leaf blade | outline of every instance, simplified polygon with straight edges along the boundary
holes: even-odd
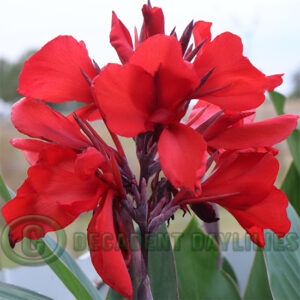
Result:
[[[59,257],[62,262],[69,268],[72,273],[76,276],[92,297],[92,299],[97,300],[102,300],[102,297],[100,296],[98,291],[93,285],[82,270],[78,265],[77,263],[68,252],[64,249],[63,249],[62,253]],[[49,246],[50,250],[56,249],[57,247],[61,247],[57,242],[50,237],[50,236],[46,235],[43,239],[46,243]],[[58,252],[60,252],[60,249],[58,249]]]
[[[300,235],[300,220],[297,214],[290,204],[287,211],[292,224],[290,232],[283,238],[279,240],[276,236],[269,231],[267,231],[272,238],[266,244],[264,254],[272,294],[275,299],[298,299],[299,295],[300,278],[299,274],[300,264],[299,237]]]
[[[295,129],[287,139],[287,142],[289,146],[289,148],[295,164],[295,166],[300,176],[300,131],[299,129]]]
[[[269,284],[265,262],[263,252],[261,249],[257,249],[251,269],[247,284],[244,295],[243,300],[261,299],[268,300],[273,300],[272,294],[270,289]]]
[[[226,257],[223,257],[222,260],[222,270],[230,276],[231,278],[236,284],[238,287],[238,279],[231,265]]]
[[[179,291],[180,299],[184,300],[193,299],[241,299],[237,288],[233,280],[217,266],[218,248],[213,239],[203,233],[198,226],[197,221],[193,218],[181,236],[177,239],[174,250],[177,269]],[[197,243],[196,238],[200,240]]]
[[[5,283],[0,282],[0,299],[9,300],[51,300],[51,298],[28,289]]]
[[[300,176],[300,131],[299,129],[295,129],[287,139],[287,142],[297,170]],[[280,115],[284,114],[284,107],[286,99],[285,96],[277,92],[273,91],[268,93],[271,99],[276,111],[278,115]]]
[[[278,115],[280,115],[284,114],[285,96],[280,93],[279,93],[275,91],[271,91],[270,93],[269,91],[269,95],[274,105],[276,111]]]
[[[285,193],[288,198],[290,203],[294,208],[298,215],[299,217],[300,215],[300,184],[299,186],[300,179],[300,175],[297,170],[294,162],[292,162],[290,166],[287,174],[285,178],[281,187],[281,190]]]
[[[175,260],[169,235],[165,223],[159,229],[156,234],[151,235],[150,240],[156,244],[156,247],[152,250],[149,249],[148,256],[149,262],[148,260],[149,279],[150,277],[152,295],[154,300],[164,299],[167,300],[179,299],[177,278],[176,271]]]
[[[8,202],[12,198],[7,187],[6,186],[2,177],[1,175],[0,177],[0,194],[2,198],[5,202]]]

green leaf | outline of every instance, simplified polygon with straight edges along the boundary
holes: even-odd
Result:
[[[54,240],[48,235],[46,235],[43,240],[47,243],[52,251],[55,249],[56,250],[58,246],[59,248],[57,251],[60,252],[60,249],[62,253],[59,257],[59,258],[71,271],[80,281],[81,283],[86,289],[92,297],[92,299],[97,300],[102,300],[102,298],[99,293],[99,292],[91,282],[69,253],[64,249]]]
[[[0,299],[5,300],[50,300],[52,299],[48,297],[35,292],[27,289],[16,286],[13,285],[0,282]]]
[[[287,139],[287,142],[294,161],[295,163],[296,168],[300,176],[300,130],[296,129],[295,129]],[[272,91],[274,92],[269,92],[270,97],[274,105],[276,111],[278,115],[280,115],[284,114],[284,112],[285,96],[277,92]]]
[[[53,252],[42,239],[38,240],[31,240],[32,244],[36,247],[41,256],[46,258],[45,261],[54,272],[61,280],[63,283],[75,297],[76,299],[89,300],[93,300],[92,296],[82,284],[80,281],[72,272],[63,262],[60,258],[53,253]]]
[[[274,105],[276,111],[278,115],[280,115],[284,114],[285,96],[277,92],[273,91],[268,93]]]
[[[238,287],[238,280],[234,271],[230,263],[229,262],[226,257],[223,257],[222,260],[222,268],[225,273],[227,273],[236,284]]]
[[[267,233],[269,238],[266,240],[266,244],[264,254],[270,285],[273,297],[277,300],[295,299],[299,299],[300,275],[299,277],[300,263],[299,238],[300,234],[300,221],[299,217],[291,205],[289,205],[287,212],[292,225],[289,233],[284,238],[280,239],[269,231]]]
[[[109,288],[106,298],[106,300],[125,300],[127,299],[122,296],[116,291],[111,288]]]
[[[0,194],[2,198],[5,202],[9,202],[7,201],[11,200],[11,196],[8,189],[7,188],[1,176],[0,177]]]
[[[180,300],[201,299],[232,299],[230,300],[241,299],[237,287],[231,278],[222,270],[218,268],[217,261],[219,253],[218,251],[218,247],[213,239],[201,231],[195,218],[193,218],[181,236],[177,240],[174,249],[177,271]]]
[[[161,300],[159,299],[169,300],[167,299],[174,300],[179,299],[178,290],[175,261],[171,243],[169,235],[165,224],[163,224],[155,235],[153,233],[149,239],[148,250],[148,266],[149,276],[151,284],[151,289],[154,300]]]
[[[300,176],[300,130],[296,129],[295,129],[287,139],[287,142],[295,164],[295,166]]]
[[[254,259],[248,280],[243,300],[263,299],[266,300],[272,300],[273,298],[270,290],[267,273],[264,257],[262,250],[258,248],[256,253]]]
[[[103,300],[99,293],[79,267],[73,258],[69,255],[65,249],[50,237],[51,236],[46,235],[43,239],[35,240],[30,241],[35,247],[40,254],[45,263],[47,263],[54,272],[61,280],[63,283],[77,299],[88,300],[88,299]],[[6,195],[7,203],[11,198],[16,196],[12,191],[10,194],[1,177],[0,180],[0,185],[1,189]],[[5,247],[9,247],[9,243],[7,242]],[[59,232],[64,234],[64,231]],[[8,198],[7,193],[9,193],[9,197]],[[6,194],[5,189],[7,192]]]
[[[296,169],[295,164],[293,161],[289,169],[287,174],[281,187],[281,189],[286,195],[288,197],[289,201],[296,211],[299,217],[300,213],[300,176]]]

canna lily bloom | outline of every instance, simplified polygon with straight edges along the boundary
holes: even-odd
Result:
[[[293,114],[287,114],[254,123],[255,111],[249,111],[235,112],[224,110],[217,106],[204,101],[198,101],[191,113],[187,124],[203,135],[211,152],[227,150],[232,150],[255,149],[261,151],[277,151],[271,147],[287,138],[296,127],[299,115]]]
[[[184,61],[182,57],[182,48],[176,38],[159,34],[149,38],[141,44],[131,56],[129,63],[124,65],[110,64],[106,66],[95,80],[94,87],[97,103],[104,115],[108,126],[110,130],[122,136],[131,137],[150,131],[159,130],[158,151],[162,168],[165,174],[175,187],[184,186],[192,190],[200,188],[196,184],[203,174],[206,164],[206,144],[201,135],[191,128],[179,123],[188,108],[188,98],[198,85],[198,80],[191,63]]]
[[[103,68],[102,73],[96,77],[93,84],[97,103],[105,117],[109,128],[117,134],[128,137],[133,137],[149,131],[158,132],[158,151],[161,167],[167,177],[176,188],[186,187],[197,192],[201,190],[199,180],[205,171],[206,161],[206,141],[209,147],[209,151],[225,149],[234,150],[253,148],[265,148],[265,151],[276,151],[270,147],[286,138],[296,126],[298,115],[288,115],[261,122],[240,125],[251,117],[252,112],[244,111],[245,106],[240,102],[232,90],[233,95],[230,101],[239,107],[239,111],[227,109],[223,114],[222,107],[206,102],[210,107],[204,107],[204,101],[199,100],[193,111],[187,126],[178,123],[186,112],[189,102],[205,85],[209,77],[204,74],[200,81],[194,65],[182,58],[182,44],[175,37],[157,34],[146,39],[131,55],[128,62],[124,65],[110,64]],[[243,55],[239,53],[239,61],[252,70],[258,72]],[[269,82],[269,88],[278,84],[278,76],[273,75]],[[262,96],[265,90],[266,80],[265,75],[259,72],[264,86]],[[228,138],[227,144],[220,140],[223,134]],[[205,52],[210,47],[206,45],[200,54]],[[188,127],[198,130],[199,135]],[[210,26],[206,26],[206,35]],[[248,81],[254,81],[249,76]],[[248,106],[249,99],[245,97]],[[254,96],[250,94],[251,100]],[[234,131],[233,136],[230,131]],[[261,134],[256,134],[257,130]],[[234,136],[239,136],[238,140]]]
[[[43,139],[44,141],[29,139],[12,139],[11,143],[15,147],[22,150],[31,166],[28,170],[28,177],[18,190],[16,197],[7,203],[2,209],[2,214],[10,228],[9,238],[12,246],[25,237],[32,239],[38,239],[44,236],[48,231],[55,231],[64,228],[74,221],[80,214],[87,211],[95,210],[88,229],[88,238],[92,262],[97,272],[105,282],[125,297],[132,298],[132,286],[126,263],[130,257],[130,249],[123,253],[118,245],[117,235],[121,232],[115,226],[114,222],[119,225],[118,228],[122,228],[120,216],[120,200],[126,197],[117,163],[113,153],[108,146],[101,148],[94,140],[90,141],[81,133],[80,128],[68,119],[55,111],[44,103],[28,98],[24,98],[15,104],[12,109],[12,122],[19,131],[32,137]],[[26,230],[27,225],[37,226],[39,230]],[[104,240],[105,233],[110,235]],[[117,271],[118,277],[114,276]],[[111,247],[111,251],[106,250]]]
[[[132,39],[128,30],[124,24],[119,20],[115,12],[112,12],[112,23],[110,35],[110,43],[115,49],[123,65],[128,62],[134,51]],[[165,34],[164,25],[164,16],[161,8],[155,7],[151,7],[150,3],[143,5],[142,11],[144,19],[139,38],[136,30],[135,33],[135,47],[137,48],[139,44],[148,38],[156,34]]]
[[[91,120],[101,119],[99,113],[96,109],[91,89],[91,81],[100,71],[98,65],[89,58],[87,49],[85,43],[82,41],[79,42],[71,36],[59,36],[50,41],[31,57],[26,61],[20,75],[18,92],[26,97],[32,98],[54,103],[70,101],[74,100],[88,104],[76,112],[79,117]]]
[[[272,146],[288,136],[297,124],[298,115],[285,115],[261,122],[254,122],[255,110],[264,100],[264,91],[273,89],[282,82],[281,75],[266,76],[252,65],[244,55],[240,38],[228,32],[211,39],[210,22],[189,23],[179,40],[174,29],[169,36],[165,34],[163,11],[149,3],[142,8],[144,22],[139,37],[136,30],[134,44],[127,29],[113,12],[110,41],[117,52],[122,64],[109,64],[101,70],[89,57],[85,45],[70,36],[60,36],[49,42],[26,62],[20,76],[19,92],[25,96],[13,106],[11,118],[16,129],[34,139],[11,139],[11,145],[22,150],[30,165],[28,177],[18,190],[17,195],[2,208],[2,213],[10,229],[9,238],[12,246],[24,238],[39,239],[49,232],[65,228],[83,212],[94,211],[88,227],[88,241],[92,263],[103,281],[126,298],[151,298],[147,269],[147,234],[156,232],[160,225],[171,218],[178,208],[188,210],[187,204],[204,222],[214,222],[218,219],[213,205],[217,204],[227,209],[250,235],[253,242],[264,247],[264,229],[270,229],[282,238],[289,230],[290,226],[286,211],[288,201],[285,195],[274,186],[279,167],[275,155],[277,150]],[[140,168],[139,184],[130,168],[117,135],[134,138]],[[75,100],[87,104],[74,113],[65,117],[41,101],[61,102]],[[86,120],[103,119],[117,150],[104,142]],[[138,225],[142,236],[139,251],[132,260],[128,234],[134,232],[133,221]],[[193,99],[198,100],[187,122],[182,121]],[[150,178],[152,194],[148,198],[147,188]],[[193,34],[196,47],[188,45]],[[214,161],[216,166],[205,176]],[[127,269],[129,262],[132,279]],[[124,239],[119,243],[119,233]]]
[[[201,21],[194,23],[192,22],[187,26],[179,40],[182,48],[182,55],[185,60],[189,62],[193,60],[193,65],[198,77],[198,88],[190,97],[206,101],[232,111],[243,111],[255,108],[262,104],[265,98],[264,94],[266,90],[270,91],[273,90],[282,83],[282,74],[267,76],[253,66],[247,57],[243,56],[243,46],[240,37],[229,32],[223,33],[211,40],[211,34],[210,30],[212,23]],[[144,5],[142,9],[144,20],[139,39],[135,32],[135,47],[137,50],[144,40],[158,34],[164,34],[164,16],[162,10],[156,6],[152,8],[150,3]],[[122,63],[124,64],[130,62],[130,58],[134,52],[133,44],[128,30],[124,25],[113,12],[112,23],[112,27],[110,37],[111,43],[117,52]],[[194,37],[195,47],[188,46],[192,33]],[[170,35],[176,37],[174,29]]]
[[[223,109],[227,109],[233,111],[243,111],[255,108],[262,104],[265,98],[264,94],[266,90],[270,91],[282,83],[282,74],[266,76],[251,64],[248,58],[243,55],[243,47],[241,39],[236,35],[229,32],[222,33],[216,37],[211,41],[211,35],[210,31],[211,23],[200,21],[195,24],[193,31],[195,45],[201,45],[200,51],[197,54],[193,62],[194,68],[201,79],[204,75],[208,75],[207,79],[194,95],[194,98],[200,99],[219,106]]]
[[[271,153],[239,152],[226,151],[220,157],[214,169],[207,179],[202,182],[202,194],[198,197],[194,197],[190,194],[182,191],[173,199],[173,205],[180,205],[184,206],[190,204],[192,208],[199,216],[203,218],[198,212],[206,211],[204,217],[211,219],[206,221],[212,222],[217,221],[210,203],[215,203],[227,209],[250,235],[252,241],[262,248],[265,244],[264,235],[264,229],[269,229],[278,235],[279,238],[284,236],[289,230],[291,224],[287,216],[286,209],[288,205],[288,200],[284,193],[273,185],[278,174],[279,166],[278,161]]]

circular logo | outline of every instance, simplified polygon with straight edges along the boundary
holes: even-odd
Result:
[[[8,258],[14,262],[25,266],[40,265],[45,263],[51,263],[60,257],[65,250],[66,240],[66,236],[65,232],[57,222],[48,216],[34,215],[28,215],[17,218],[5,226],[2,232],[1,239],[1,246],[3,251]],[[17,228],[21,231],[24,238],[13,247],[11,246],[10,235],[10,228]],[[49,237],[37,239],[36,238],[45,236],[45,231],[55,231],[56,241]]]

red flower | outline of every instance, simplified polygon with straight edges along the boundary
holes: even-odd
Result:
[[[103,280],[105,282],[111,287],[122,295],[127,298],[132,298],[132,286],[130,277],[128,273],[126,264],[123,257],[122,253],[119,248],[117,237],[115,233],[113,214],[113,204],[115,193],[113,190],[109,190],[100,208],[97,209],[88,227],[88,239],[92,261],[95,268]]]
[[[24,98],[14,104],[12,108],[11,117],[12,122],[19,132],[34,138],[38,138],[57,143],[61,145],[75,149],[81,150],[91,146],[91,142],[82,134],[79,127],[75,125],[73,121],[70,120],[54,110],[44,103],[39,101],[36,101],[30,98]]]
[[[105,282],[127,298],[132,298],[132,288],[131,281],[122,252],[119,248],[109,252],[104,249],[111,244],[118,245],[117,232],[114,226],[114,218],[112,209],[125,195],[121,178],[116,160],[112,151],[106,148],[106,153],[102,153],[81,133],[80,128],[68,119],[55,111],[42,102],[33,100],[25,97],[14,105],[12,111],[12,120],[16,128],[21,132],[35,138],[40,138],[50,142],[43,142],[38,140],[22,139],[11,139],[12,145],[22,150],[31,166],[28,170],[28,177],[18,190],[16,197],[7,203],[2,209],[2,214],[10,228],[10,241],[12,245],[24,238],[38,239],[44,236],[48,231],[55,231],[66,227],[85,211],[94,210],[95,212],[90,224],[88,232],[89,236],[98,235],[102,233],[110,234],[110,239],[105,241],[97,248],[91,249],[91,257],[96,270]],[[43,230],[25,230],[28,225],[42,227]],[[50,220],[44,223],[43,220]]]
[[[100,197],[106,187],[100,179],[95,176],[88,177],[84,176],[87,171],[83,166],[82,159],[87,163],[88,157],[84,153],[79,155],[74,151],[68,148],[48,143],[38,142],[44,145],[38,145],[35,140],[24,140],[16,139],[11,142],[25,151],[29,151],[37,156],[35,161],[31,160],[32,165],[28,170],[28,177],[24,183],[17,191],[17,196],[6,204],[2,209],[2,213],[8,224],[24,216],[30,215],[41,216],[47,216],[62,228],[66,227],[78,217],[80,213],[96,208]],[[23,229],[26,224],[20,223],[18,226],[10,228],[10,239],[13,244],[28,236],[23,235]],[[36,239],[44,236],[49,231],[57,230],[58,229],[49,228],[48,224],[41,224],[44,228],[40,236],[32,237]]]
[[[266,90],[270,91],[282,83],[282,74],[266,76],[251,64],[249,60],[243,54],[243,46],[240,38],[233,34],[226,32],[221,34],[211,41],[210,22],[199,21],[194,24],[190,23],[186,28],[179,41],[182,47],[184,59],[190,61],[195,57],[193,64],[199,78],[199,87],[192,97],[200,99],[217,105],[222,108],[234,111],[242,111],[255,108],[262,104],[265,98],[264,94]],[[164,16],[162,10],[156,7],[153,8],[149,5],[144,5],[142,10],[144,18],[144,22],[141,30],[140,37],[135,36],[135,47],[137,48],[146,39],[157,34],[164,34]],[[133,46],[129,31],[117,17],[113,13],[111,36],[111,43],[116,50],[123,64],[128,63],[133,52]],[[187,47],[192,33],[194,34],[195,48]],[[175,30],[170,34],[176,36]]]
[[[119,57],[122,64],[127,63],[133,53],[133,45],[131,37],[129,31],[118,18],[114,11],[112,17],[112,23],[110,35],[110,43],[115,49]],[[155,7],[151,7],[145,4],[142,9],[144,20],[141,30],[139,39],[135,31],[135,47],[139,47],[137,46],[146,39],[156,34],[164,34],[164,16],[161,8]]]
[[[128,62],[133,52],[133,45],[132,40],[130,34],[128,30],[124,25],[118,18],[114,11],[112,14],[112,25],[110,35],[110,41],[111,45],[115,48],[121,62],[124,64]]]
[[[17,192],[17,196],[3,207],[2,213],[10,227],[10,240],[12,245],[26,237],[33,239],[41,238],[48,232],[63,228],[75,220],[82,212],[93,210],[94,214],[88,228],[88,239],[93,265],[104,281],[125,297],[132,297],[132,283],[126,266],[130,258],[130,249],[120,210],[126,207],[126,213],[139,225],[142,234],[155,232],[161,223],[170,218],[180,206],[185,209],[188,204],[206,222],[217,221],[212,202],[224,207],[232,214],[251,236],[252,240],[260,246],[264,246],[264,229],[271,229],[280,237],[288,232],[290,225],[286,212],[288,201],[285,195],[274,186],[279,164],[273,155],[277,150],[271,147],[286,138],[297,125],[298,115],[286,115],[259,122],[253,122],[256,108],[264,101],[265,90],[272,90],[282,82],[282,75],[266,76],[252,65],[243,54],[243,46],[239,37],[227,32],[220,35],[211,41],[210,23],[201,21],[189,24],[178,40],[174,29],[170,36],[165,35],[163,11],[148,4],[142,8],[144,21],[139,38],[136,31],[134,47],[129,31],[113,12],[110,42],[116,50],[123,65],[109,64],[101,70],[89,57],[85,45],[69,36],[60,36],[48,43],[26,62],[21,74],[19,90],[25,97],[14,105],[12,111],[12,122],[19,131],[31,137],[43,140],[19,139],[10,140],[13,146],[22,150],[31,166],[28,171],[28,177]],[[116,134],[127,137],[134,137],[141,173],[139,185],[127,162],[124,152]],[[79,101],[88,104],[66,117],[52,109],[44,103],[35,99],[52,102]],[[100,112],[116,146],[116,150],[105,143],[86,120],[100,119]],[[186,124],[181,123],[192,99],[199,99]],[[146,194],[148,179],[155,174],[151,183],[152,194],[149,199]],[[121,249],[117,238],[120,233],[125,234],[124,239],[126,246]],[[215,160],[216,166],[205,180],[204,174]],[[193,33],[196,47],[187,47]],[[28,230],[27,225],[42,227],[40,231]],[[143,269],[139,275],[138,281],[143,282],[145,275]],[[43,217],[52,221],[44,223],[34,216]],[[161,169],[167,178],[159,179]],[[143,263],[147,264],[146,255],[142,255]],[[14,222],[24,217],[24,222]]]
[[[58,36],[47,44],[30,58],[25,63],[19,78],[19,86],[18,91],[24,96],[49,102],[63,102],[75,100],[89,104],[88,106],[77,111],[77,115],[92,120],[99,119],[100,116],[96,109],[90,87],[91,80],[99,73],[98,67],[90,59],[85,45],[83,41],[78,42],[71,36]]]
[[[202,193],[200,197],[191,197],[191,195],[181,193],[173,199],[173,204],[182,204],[180,205],[203,203],[212,202],[224,207],[233,215],[245,230],[250,234],[252,241],[259,245],[260,247],[264,247],[264,229],[270,229],[280,237],[284,236],[289,230],[291,224],[287,216],[286,209],[288,205],[288,199],[282,191],[273,186],[278,173],[279,166],[278,162],[271,153],[253,153],[224,152],[220,158],[211,174],[202,184]]]
[[[120,135],[129,137],[161,127],[162,131],[158,143],[158,149],[161,165],[164,172],[175,187],[185,186],[193,190],[198,187],[196,178],[204,174],[206,162],[206,144],[201,135],[192,129],[181,124],[177,123],[185,114],[188,102],[187,98],[194,91],[198,84],[197,77],[193,70],[192,65],[182,59],[182,48],[176,38],[163,35],[155,35],[142,43],[132,55],[129,63],[123,66],[114,64],[110,64],[103,69],[100,75],[96,78],[94,86],[98,104],[105,116],[109,128],[114,132]]]
[[[288,114],[257,122],[253,122],[255,115],[255,111],[233,112],[227,110],[223,112],[220,107],[208,103],[204,101],[200,101],[194,106],[187,124],[190,124],[192,128],[203,134],[204,139],[206,140],[211,151],[226,149],[226,150],[259,149],[266,148],[268,152],[271,147],[287,138],[296,127],[299,115],[293,114]]]
[[[219,35],[212,41],[210,31],[211,23],[203,22],[196,22],[193,32],[196,46],[200,44],[204,43],[197,55],[193,63],[196,71],[199,77],[203,78],[208,74],[210,74],[201,88],[195,93],[194,97],[217,105],[224,109],[228,109],[234,111],[242,111],[255,108],[262,104],[265,98],[263,93],[267,90],[272,90],[283,82],[281,78],[282,74],[278,75],[266,76],[252,65],[248,59],[243,54],[243,46],[240,38],[233,34],[226,32]]]
[[[161,8],[155,7],[150,7],[149,5],[145,4],[142,9],[144,20],[143,27],[142,25],[140,36],[140,42],[142,42],[146,39],[154,35],[159,34],[163,34],[165,33],[164,24],[164,16]]]

